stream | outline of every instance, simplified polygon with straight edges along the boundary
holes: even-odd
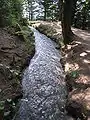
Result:
[[[20,107],[18,112],[13,120],[66,120],[65,116],[66,116],[65,106],[66,102],[66,97],[67,93],[65,81],[65,76],[62,67],[60,63],[61,56],[60,51],[56,50],[56,43],[55,43],[44,35],[37,31],[36,29],[32,28],[31,29],[33,30],[35,37],[35,54],[30,63],[29,67],[25,70],[22,82],[23,93],[23,97],[20,102]]]

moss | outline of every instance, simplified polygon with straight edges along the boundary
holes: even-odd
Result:
[[[16,29],[19,31],[16,31],[15,35],[19,36],[21,40],[23,40],[25,42],[26,48],[27,51],[30,52],[34,49],[35,45],[34,44],[34,35],[32,31],[30,30],[31,29],[27,27],[29,26],[21,26],[18,24],[17,23],[18,28]]]

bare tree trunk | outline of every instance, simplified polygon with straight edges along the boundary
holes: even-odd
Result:
[[[62,23],[62,30],[64,41],[64,43],[65,45],[70,43],[71,42],[73,37],[73,33],[71,29],[71,20],[72,16],[73,4],[73,0],[64,0],[64,3],[63,0],[60,0],[62,8],[62,21],[61,19]]]
[[[58,2],[59,14],[59,21],[61,21],[62,17],[63,8],[62,4],[63,6],[63,0],[59,0]]]
[[[76,9],[77,5],[76,7],[77,3],[78,0],[73,0],[73,5],[72,14],[72,18],[71,22],[73,23],[74,18],[76,11]]]
[[[31,19],[31,14],[29,9],[29,22]]]
[[[31,22],[33,19],[33,6],[31,2]]]
[[[31,13],[31,22],[33,19],[33,13]]]
[[[32,22],[33,18],[33,8],[32,1],[28,1],[30,0],[26,1],[28,2],[28,7],[29,11],[28,9],[29,20],[31,20]]]
[[[83,10],[82,21],[82,29],[85,30],[86,28],[86,23],[87,15],[86,8],[86,4],[85,2],[85,6]]]
[[[46,18],[47,14],[46,16],[47,12],[46,8],[45,7],[44,14],[44,21],[46,21]]]

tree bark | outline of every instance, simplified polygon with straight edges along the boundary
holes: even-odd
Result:
[[[86,23],[87,17],[86,6],[86,2],[85,4],[85,8],[84,6],[83,10],[82,14],[83,12],[82,17],[82,29],[85,30],[86,28]]]
[[[76,7],[77,3],[78,0],[74,0],[73,3],[72,16],[71,20],[71,24],[75,23],[74,22],[74,18],[76,11],[76,9],[77,5]]]
[[[31,19],[31,14],[29,10],[29,22]]]
[[[33,8],[32,1],[30,2],[29,0],[27,1],[28,3],[28,10],[29,8],[28,12],[29,20],[31,20],[32,22],[33,18]]]
[[[58,2],[59,14],[59,21],[63,20],[62,19],[63,7],[63,0],[59,0]]]
[[[44,14],[44,21],[46,21],[46,17],[47,11],[45,7]]]
[[[73,33],[71,29],[71,20],[72,16],[73,4],[73,0],[63,0],[65,1],[61,0],[59,1],[61,1],[62,11],[62,21],[61,19],[62,25],[62,32],[64,40],[64,43],[65,45],[70,43],[71,42],[73,37]]]

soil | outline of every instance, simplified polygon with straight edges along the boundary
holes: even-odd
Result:
[[[12,111],[12,110],[10,111],[11,107],[15,107],[15,105],[14,106],[11,104],[15,104],[15,103],[17,100],[16,99],[21,97],[22,96],[21,83],[22,73],[25,67],[28,66],[29,63],[34,53],[34,48],[30,48],[29,52],[26,45],[24,40],[23,42],[19,37],[12,34],[12,31],[15,32],[13,28],[0,28],[0,120],[3,120],[3,116],[5,112],[5,116],[8,116],[9,114],[9,110],[11,113]],[[2,110],[3,105],[5,108]],[[6,120],[8,119],[10,120],[11,118],[4,119]],[[1,104],[3,103],[4,105]],[[4,103],[5,101],[5,105]],[[9,104],[6,104],[7,103]],[[2,111],[4,112],[1,112]]]
[[[83,30],[75,28],[72,28],[72,32],[73,31],[75,35],[74,40],[70,45],[67,45],[67,48],[61,48],[62,53],[63,57],[63,62],[65,70],[66,75],[66,79],[68,91],[68,98],[66,107],[68,111],[69,114],[75,118],[80,118],[82,120],[87,120],[87,115],[89,120],[90,118],[89,119],[90,113],[90,32]],[[41,22],[42,27],[41,27],[39,23],[39,26],[35,25],[39,28],[38,29],[42,28],[43,29],[43,27],[45,24],[49,27],[47,28],[53,27],[53,28],[61,38],[60,40],[62,40],[61,31],[61,23],[59,22],[53,22],[49,23],[45,22]],[[43,32],[44,34],[44,30],[45,30],[44,28]],[[46,35],[46,32],[45,33]]]
[[[71,103],[73,101],[75,101],[84,107],[85,113],[85,115],[89,116],[90,114],[90,44],[89,40],[90,38],[90,34],[89,32],[74,28],[72,28],[73,31],[75,35],[76,35],[74,39],[75,41],[70,45],[68,45],[66,50],[65,51],[65,62],[66,60],[65,69],[66,73],[70,76],[70,73],[75,72],[77,72],[77,75],[74,77],[69,77],[69,80],[67,77],[68,86],[72,87],[72,90],[69,91],[68,101]]]

